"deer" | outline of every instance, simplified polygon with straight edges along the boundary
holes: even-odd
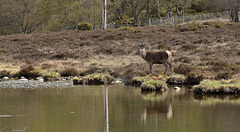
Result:
[[[172,57],[172,53],[168,50],[164,51],[150,51],[146,50],[146,43],[141,44],[140,42],[139,44],[139,51],[143,59],[149,64],[149,70],[151,75],[152,73],[152,68],[153,64],[163,64],[165,67],[164,76],[165,76],[168,69],[169,67],[171,72],[172,69],[172,66],[171,61],[170,63]]]

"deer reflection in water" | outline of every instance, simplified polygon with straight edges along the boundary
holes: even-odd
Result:
[[[159,92],[145,92],[141,94],[144,96],[142,97],[146,100],[149,100],[149,104],[143,109],[141,116],[141,121],[144,123],[146,123],[148,114],[149,115],[152,115],[156,117],[163,115],[166,116],[167,119],[172,119],[173,117],[172,99],[172,96],[169,96],[167,92],[163,93]]]

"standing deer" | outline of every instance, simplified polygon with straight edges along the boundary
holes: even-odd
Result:
[[[141,55],[144,60],[146,60],[149,65],[150,74],[152,74],[152,68],[153,64],[163,64],[165,66],[165,70],[164,75],[164,77],[166,73],[168,68],[170,68],[171,71],[172,69],[172,65],[170,61],[172,56],[172,53],[169,51],[168,50],[164,51],[147,51],[146,48],[146,43],[142,44],[139,43],[139,50]]]

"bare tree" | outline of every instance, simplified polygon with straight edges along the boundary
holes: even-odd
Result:
[[[180,16],[184,16],[185,10],[184,10],[186,3],[187,5],[188,0],[177,0],[176,5],[176,11],[179,17]]]
[[[159,19],[161,19],[160,10],[160,0],[153,0],[156,2],[156,6],[155,6],[157,13],[158,20]]]
[[[164,0],[164,4],[166,9],[166,13],[168,20],[172,21],[173,13],[174,4],[174,0]]]
[[[145,1],[146,0],[129,0],[130,6],[131,4],[132,14],[134,18],[134,21],[139,24],[140,23],[139,18],[140,13],[144,10],[146,6]]]
[[[145,18],[145,22],[148,22],[150,14],[150,10],[149,12],[150,8],[150,4],[149,6],[150,0],[146,0],[146,11]]]
[[[231,22],[239,22],[239,16],[240,4],[240,0],[204,0],[205,5],[212,11],[227,11],[225,10],[229,11],[229,15],[230,15]]]
[[[40,21],[38,20],[39,14],[37,10],[37,3],[40,1],[38,0],[7,0],[9,1],[4,1],[0,4],[2,4],[2,10],[4,13],[3,17],[2,15],[1,17],[2,21],[1,22],[5,28],[9,32],[6,34],[17,33],[23,33],[25,34],[33,32],[39,25]]]
[[[228,3],[230,4],[230,8],[229,11],[230,9],[230,13],[231,21],[234,22],[239,22],[239,15],[238,17],[240,6],[240,1],[238,0],[232,0]]]
[[[111,0],[110,4],[109,13],[112,13],[108,15],[113,18],[111,19],[117,18],[120,22],[120,26],[122,26],[124,22],[123,18],[126,13],[127,13],[129,9],[128,8],[129,4],[127,0]]]

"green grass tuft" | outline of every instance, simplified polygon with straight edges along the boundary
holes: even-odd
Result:
[[[155,80],[151,79],[151,80],[146,81],[142,83],[141,88],[143,91],[149,91],[147,90],[152,91],[156,90],[155,91],[161,90],[165,91],[163,90],[167,89],[167,85],[166,82],[165,82],[161,80]]]

